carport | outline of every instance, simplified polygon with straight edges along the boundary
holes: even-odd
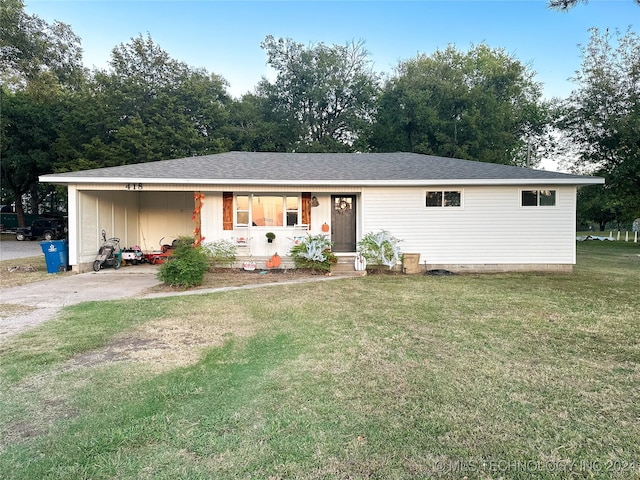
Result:
[[[143,251],[152,251],[160,249],[160,242],[169,243],[180,236],[193,235],[194,225],[193,215],[194,205],[194,191],[172,191],[165,188],[162,192],[156,188],[137,188],[115,185],[100,185],[99,189],[91,188],[86,189],[79,185],[69,185],[69,261],[74,271],[84,272],[89,270],[101,243],[101,233],[104,229],[109,237],[119,237],[123,247],[139,246]]]

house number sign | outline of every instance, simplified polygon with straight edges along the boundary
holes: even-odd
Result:
[[[142,190],[143,188],[143,184],[141,183],[128,183],[125,185],[125,189],[130,190]]]

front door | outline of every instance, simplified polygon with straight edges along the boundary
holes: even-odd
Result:
[[[356,252],[356,202],[355,196],[340,196],[332,195],[331,240],[333,244],[332,250],[335,252]]]

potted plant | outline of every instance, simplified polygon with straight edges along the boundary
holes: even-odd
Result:
[[[273,241],[276,237],[276,235],[272,232],[268,232],[267,231],[266,236],[268,243],[273,243]]]

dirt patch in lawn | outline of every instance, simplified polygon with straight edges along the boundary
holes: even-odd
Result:
[[[70,362],[69,368],[96,367],[116,362],[132,362],[144,364],[153,372],[157,373],[199,362],[207,348],[221,346],[230,338],[245,338],[255,334],[254,321],[239,308],[230,315],[220,312],[215,305],[208,308],[200,309],[187,320],[178,322],[173,318],[165,318],[147,322],[115,339],[103,348],[76,356]]]

